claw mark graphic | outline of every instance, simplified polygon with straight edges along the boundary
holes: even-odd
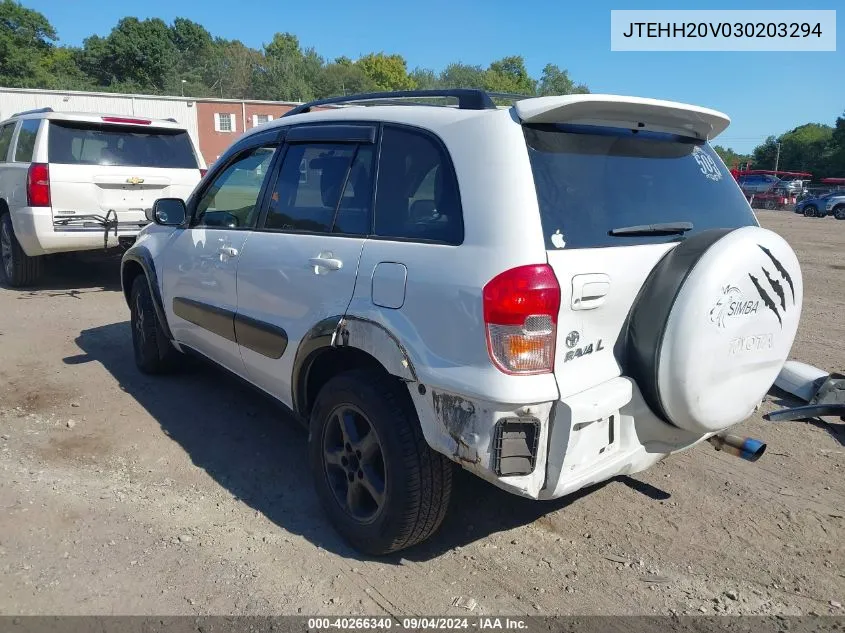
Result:
[[[764,304],[772,311],[773,311],[782,327],[782,320],[774,302],[765,290],[764,290],[755,276],[749,273],[749,276],[757,290]]]
[[[767,279],[778,296],[779,297],[781,306],[784,311],[786,310],[785,301],[785,295],[781,283],[775,279],[772,278],[769,273],[768,270],[763,267],[762,269]]]
[[[791,277],[779,260],[775,258],[771,251],[765,247],[758,244],[761,249],[771,260],[778,271],[784,279],[790,286],[793,302],[795,301],[794,286]]]

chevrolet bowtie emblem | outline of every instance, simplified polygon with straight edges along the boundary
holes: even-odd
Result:
[[[129,177],[131,178],[127,178],[126,182],[129,184],[136,185],[144,183],[144,179],[139,177]]]

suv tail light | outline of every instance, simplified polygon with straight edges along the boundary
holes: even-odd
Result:
[[[207,169],[202,169],[198,170],[200,171],[201,178],[205,176],[207,172]]]
[[[49,168],[47,164],[43,163],[32,163],[28,169],[27,178],[27,206],[34,207],[47,207],[51,206],[51,199],[49,175]]]
[[[485,285],[483,291],[483,314],[486,327],[488,351],[494,364],[503,372],[509,374],[534,374],[552,372],[554,364],[557,320],[561,301],[560,287],[552,269],[548,264],[517,267],[499,274]]]

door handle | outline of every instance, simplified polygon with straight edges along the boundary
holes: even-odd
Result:
[[[231,257],[235,257],[238,255],[238,251],[236,248],[229,246],[221,246],[218,251],[222,256]]]
[[[328,270],[338,270],[342,268],[343,264],[342,260],[334,258],[313,257],[308,260],[310,265],[317,269],[321,268]]]
[[[588,274],[576,275],[572,280],[572,297],[571,310],[590,310],[602,306],[610,289],[610,277],[605,274],[598,273],[596,274]]]

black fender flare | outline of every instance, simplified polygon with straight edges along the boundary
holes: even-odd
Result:
[[[417,374],[407,352],[397,337],[381,324],[368,319],[346,315],[336,315],[324,319],[311,328],[301,339],[294,358],[291,378],[292,404],[295,412],[301,415],[308,409],[307,394],[308,374],[316,358],[322,353],[334,348],[355,348],[368,354],[380,363],[387,372],[406,382],[418,382]]]
[[[168,325],[163,305],[153,258],[146,246],[136,244],[126,251],[121,260],[121,283],[123,294],[129,306],[131,287],[126,286],[124,272],[128,262],[132,262],[140,266],[149,286],[158,320],[168,340],[172,341],[173,337]]]

